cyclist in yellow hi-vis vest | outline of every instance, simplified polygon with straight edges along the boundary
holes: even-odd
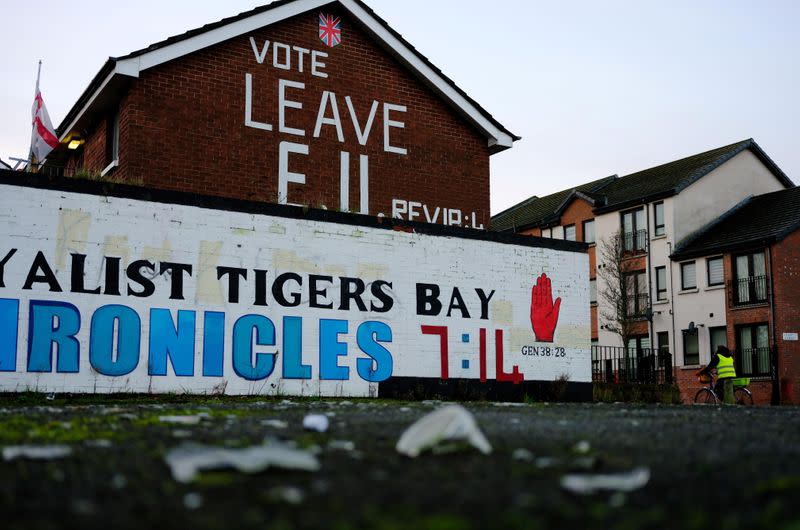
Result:
[[[706,374],[710,375],[711,371],[716,368],[717,374],[717,379],[714,390],[718,397],[722,399],[724,392],[724,381],[730,379],[736,379],[736,373],[733,358],[726,346],[719,345],[709,364],[695,373],[699,376]]]

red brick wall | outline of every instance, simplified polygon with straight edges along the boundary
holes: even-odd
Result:
[[[684,404],[693,404],[696,393],[706,385],[700,383],[695,375],[697,368],[688,368],[676,367],[674,371],[675,377],[680,393],[681,399]],[[770,381],[752,381],[748,387],[753,395],[753,401],[754,405],[765,406],[771,404],[772,385]]]
[[[342,12],[343,43],[328,49],[318,38],[318,13],[310,12],[144,71],[132,84],[120,107],[120,164],[116,177],[133,179],[151,187],[273,202],[277,200],[279,144],[283,141],[309,145],[309,155],[289,154],[289,171],[306,174],[306,185],[289,184],[288,202],[340,208],[340,151],[350,153],[350,210],[359,210],[359,155],[369,155],[369,213],[391,215],[393,198],[424,203],[433,216],[437,207],[461,209],[466,215],[476,211],[478,224],[489,225],[489,153],[486,138],[374,42],[349,16]],[[252,35],[260,49],[266,40],[326,52],[325,79],[310,74],[310,58],[306,54],[303,74],[296,69],[297,53],[292,53],[292,70],[276,69],[272,63],[272,45],[263,64],[258,64],[249,39]],[[345,141],[340,144],[334,126],[323,125],[319,139],[312,137],[322,94],[326,90],[335,93]],[[287,88],[287,100],[302,102],[303,110],[287,109],[287,126],[306,130],[303,137],[278,131],[278,79],[305,83],[306,89]],[[391,112],[391,119],[405,123],[405,129],[391,128],[391,145],[407,149],[407,156],[384,152],[383,102],[407,106],[407,112]],[[374,100],[379,102],[367,145],[359,145],[345,97],[350,96],[363,129]],[[273,125],[271,132],[245,126],[245,73],[253,74],[253,120]],[[103,169],[94,155],[85,160],[94,169]],[[86,144],[87,152],[99,149],[92,137]]]
[[[786,391],[786,382],[791,383],[793,391],[791,396],[787,395],[781,396],[784,401],[790,401],[796,404],[800,403],[800,342],[783,340],[783,333],[800,333],[800,230],[797,230],[771,248],[772,260],[771,272],[774,290],[775,310],[776,343],[779,355],[779,377],[782,381]]]

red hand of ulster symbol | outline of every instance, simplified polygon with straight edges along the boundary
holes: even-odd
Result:
[[[554,333],[558,320],[561,301],[561,297],[557,298],[554,303],[552,297],[551,281],[544,273],[537,279],[536,284],[532,289],[531,314],[531,322],[534,333],[538,342],[553,342]]]

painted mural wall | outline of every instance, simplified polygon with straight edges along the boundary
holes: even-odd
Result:
[[[566,377],[572,382],[591,382],[587,253],[378,228],[0,184],[0,391],[95,392],[167,392],[355,396],[377,395],[380,384],[396,376],[505,382],[546,381]]]

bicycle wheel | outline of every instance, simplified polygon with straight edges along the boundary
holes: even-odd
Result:
[[[735,401],[737,405],[743,405],[748,406],[753,405],[753,400],[752,393],[747,389],[743,387],[734,389],[734,393]]]
[[[694,404],[717,404],[718,402],[716,395],[710,389],[706,388],[701,388],[697,393],[695,397]]]

